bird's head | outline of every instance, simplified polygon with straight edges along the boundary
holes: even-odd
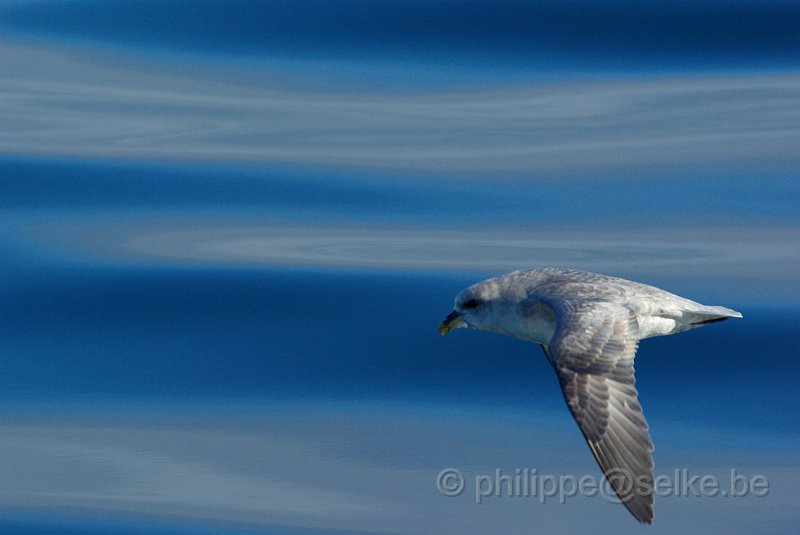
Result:
[[[506,275],[486,280],[465,289],[456,296],[454,309],[439,326],[439,333],[443,335],[454,329],[467,327],[479,330],[503,334],[516,338],[546,344],[551,340],[555,329],[555,314],[552,308],[528,294],[528,285],[520,282],[525,272],[513,272]]]
[[[500,288],[489,280],[484,282],[474,285],[460,292],[456,297],[453,311],[448,315],[438,328],[440,334],[444,335],[453,329],[468,327],[481,330],[495,331],[497,305],[501,301]]]

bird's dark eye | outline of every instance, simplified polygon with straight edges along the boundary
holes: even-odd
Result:
[[[463,309],[473,309],[479,306],[479,302],[475,299],[470,299],[461,305],[462,310]]]

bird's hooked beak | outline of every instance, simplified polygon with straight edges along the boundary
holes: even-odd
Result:
[[[438,330],[441,335],[446,335],[450,330],[466,326],[466,322],[462,318],[461,314],[454,310],[447,316],[443,322],[439,324]]]

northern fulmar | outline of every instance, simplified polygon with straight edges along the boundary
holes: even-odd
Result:
[[[506,335],[539,344],[556,372],[564,398],[604,475],[621,501],[639,522],[651,524],[653,520],[653,445],[637,394],[633,364],[639,340],[678,333],[734,317],[741,318],[741,313],[721,306],[706,306],[652,286],[619,278],[575,270],[547,268],[513,272],[480,282],[463,290],[456,296],[454,309],[438,327],[442,336],[453,329],[467,327]]]

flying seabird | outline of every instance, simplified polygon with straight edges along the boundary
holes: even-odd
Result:
[[[467,327],[506,335],[540,344],[557,375],[565,401],[602,471],[619,498],[638,521],[648,524],[653,522],[653,445],[637,394],[633,363],[639,340],[682,332],[732,317],[741,318],[741,313],[721,306],[706,306],[649,285],[614,277],[575,270],[547,268],[524,271],[516,271],[480,282],[463,290],[456,296],[454,309],[438,327],[442,336],[453,329]]]

